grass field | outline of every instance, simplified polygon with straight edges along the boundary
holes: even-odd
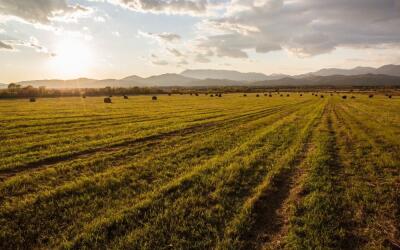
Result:
[[[24,100],[0,100],[0,249],[273,249],[388,249],[400,247],[400,97],[390,99],[384,96],[355,95],[355,99],[343,100],[339,95],[320,97],[291,93],[289,97],[275,94],[271,97],[253,94],[227,94],[220,97],[179,95],[159,96],[157,101],[152,101],[150,96],[113,97],[113,104],[104,104],[101,97],[39,99],[34,104]]]

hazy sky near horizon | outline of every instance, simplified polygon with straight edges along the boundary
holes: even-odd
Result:
[[[36,79],[89,77],[98,79],[123,77],[134,74],[144,76],[166,73],[178,73],[186,69],[225,69],[249,72],[299,74],[329,67],[350,68],[357,66],[377,66],[400,63],[400,0],[197,0],[0,0],[0,82],[5,83]]]

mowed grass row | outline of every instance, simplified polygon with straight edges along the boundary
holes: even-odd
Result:
[[[181,171],[190,171],[198,164],[204,164],[205,159],[196,162],[197,158],[204,158],[204,151],[199,150],[201,145],[208,145],[203,142],[211,142],[210,148],[202,148],[208,151],[212,148],[222,149],[226,141],[229,149],[229,141],[237,138],[241,140],[232,143],[230,147],[234,148],[255,133],[272,123],[285,121],[284,117],[295,111],[310,112],[316,104],[308,102],[300,105],[292,106],[289,110],[275,113],[279,115],[265,116],[265,122],[259,117],[259,121],[242,120],[243,124],[237,124],[236,130],[227,130],[216,133],[204,135],[204,139],[214,138],[208,141],[199,141],[192,151],[189,147],[181,146],[179,151],[157,155],[157,151],[142,162],[135,162],[131,164],[124,164],[111,169],[111,171],[93,176],[82,176],[77,180],[67,181],[61,186],[51,191],[46,187],[48,182],[55,186],[57,177],[51,175],[57,172],[56,168],[49,168],[53,170],[47,172],[51,177],[47,179],[45,174],[38,178],[35,172],[22,178],[14,177],[13,181],[7,182],[4,194],[10,196],[13,201],[2,207],[2,219],[11,227],[6,231],[2,231],[3,240],[12,235],[14,244],[27,244],[37,245],[55,244],[64,238],[61,234],[69,232],[71,236],[77,233],[85,223],[104,213],[114,214],[113,207],[115,206],[121,210],[128,204],[135,203],[133,197],[140,199],[141,191],[153,190],[167,181],[173,181]],[[21,194],[21,189],[25,199],[12,199],[13,194],[17,193]],[[19,223],[15,224],[7,219],[8,216],[14,217]],[[37,185],[33,184],[36,180],[44,181]],[[223,152],[210,150],[215,153],[219,153],[214,158]],[[30,188],[24,189],[26,182]],[[247,123],[254,124],[247,128]],[[3,241],[5,245],[8,241]]]
[[[341,140],[340,151],[346,167],[345,172],[347,183],[346,196],[351,207],[352,215],[354,226],[352,230],[353,235],[357,236],[357,245],[361,245],[367,248],[391,247],[400,246],[400,205],[399,201],[400,187],[400,142],[392,135],[399,134],[400,130],[394,127],[386,128],[386,124],[378,127],[372,113],[359,112],[357,108],[349,108],[348,105],[340,104],[340,111],[337,115],[341,125],[339,129],[346,135],[345,140]],[[399,118],[399,114],[393,114],[397,120]]]
[[[130,121],[122,120],[121,122],[117,116],[111,125],[103,120],[95,118],[97,122],[95,127],[80,128],[79,124],[71,129],[69,133],[54,131],[47,131],[49,133],[27,136],[29,129],[20,128],[21,132],[16,136],[4,141],[6,146],[0,149],[1,158],[0,169],[11,169],[21,167],[38,162],[65,157],[82,152],[86,150],[92,150],[117,144],[122,144],[163,133],[182,130],[183,129],[215,122],[223,122],[229,119],[234,119],[239,116],[244,116],[259,112],[265,112],[269,108],[277,108],[283,105],[294,104],[305,100],[299,99],[289,100],[284,104],[279,102],[273,98],[261,100],[262,99],[253,100],[252,105],[239,105],[234,109],[236,105],[232,105],[232,101],[236,97],[225,97],[225,103],[220,100],[211,100],[203,98],[190,100],[195,104],[189,105],[189,110],[182,110],[183,115],[178,113],[168,116],[168,110],[164,106],[168,106],[168,101],[165,105],[159,100],[161,108],[152,102],[148,112],[155,118],[159,117],[160,112],[164,112],[161,116],[166,118],[155,121],[151,119],[147,121],[141,121],[140,115],[131,117]],[[114,108],[109,106],[104,107],[105,103],[97,103],[105,108],[104,112],[112,117]],[[122,103],[125,112],[129,113],[131,109],[135,110],[139,109],[136,104],[131,107],[124,103]],[[118,104],[113,104],[117,110],[123,109]],[[46,124],[40,127],[45,131],[49,128]],[[56,114],[55,109],[47,110],[51,114]],[[174,105],[180,104],[181,102],[171,104],[172,109],[176,109]],[[209,104],[209,113],[203,110]],[[213,106],[219,107],[218,115]],[[30,120],[27,118],[25,123],[29,124]],[[208,103],[215,101],[214,105]],[[79,99],[74,102],[82,102]],[[57,101],[53,99],[49,101]]]
[[[368,101],[364,96],[358,96],[357,100],[350,102],[334,98],[330,99],[324,121],[317,131],[317,136],[314,140],[315,148],[310,156],[308,175],[303,181],[302,189],[298,198],[292,202],[290,228],[284,245],[286,248],[305,249],[313,248],[328,249],[389,249],[399,247],[400,243],[399,227],[400,159],[399,154],[398,129],[389,123],[378,125],[382,112],[391,112],[393,120],[398,119],[398,113],[393,112],[400,103],[391,102],[391,106],[381,112],[377,112],[377,105],[382,102],[382,99]]]

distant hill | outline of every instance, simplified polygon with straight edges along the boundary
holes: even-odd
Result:
[[[120,79],[122,81],[133,82],[138,81],[138,82],[143,80],[145,79],[141,77],[136,75],[133,75]]]
[[[181,75],[192,78],[201,79],[221,79],[237,81],[241,81],[250,82],[266,80],[278,79],[283,77],[283,75],[273,74],[275,75],[268,76],[264,74],[251,72],[252,73],[244,73],[236,71],[224,70],[198,69],[200,70],[186,70],[181,73]]]
[[[196,80],[196,79],[177,74],[161,74],[163,75],[158,75],[149,77],[144,79],[142,82],[150,86],[183,86],[190,85],[190,83]]]
[[[211,87],[230,86],[241,86],[246,85],[241,81],[236,81],[225,79],[205,79],[201,80],[195,80],[186,85],[190,87],[205,87],[209,86]]]
[[[305,74],[294,76],[296,78],[300,78],[307,77],[312,75],[321,76],[342,75],[348,75],[346,76],[352,75],[373,74],[381,74],[395,76],[400,76],[400,65],[385,65],[383,66],[378,68],[368,67],[356,67],[352,69],[347,69],[329,68],[323,69],[313,72]]]
[[[310,76],[302,78],[298,78],[288,77],[276,80],[271,80],[256,82],[251,85],[257,86],[338,86],[336,87],[345,86],[393,86],[395,85],[400,86],[400,77],[396,76],[391,76],[379,74],[364,74],[360,75],[343,75],[321,76]]]
[[[66,80],[55,79],[49,80],[37,80],[17,82],[24,87],[30,85],[35,87],[44,86],[50,88],[101,88],[109,86],[112,87],[157,87],[178,86],[182,87],[205,86],[241,86],[255,85],[278,86],[332,85],[344,86],[345,85],[352,85],[356,86],[363,85],[398,85],[399,83],[396,77],[400,77],[400,65],[385,65],[379,68],[365,67],[358,67],[351,69],[344,69],[328,68],[305,74],[292,76],[281,74],[275,74],[267,75],[259,73],[244,73],[236,71],[226,70],[211,70],[207,69],[199,70],[186,70],[179,74],[169,74],[156,75],[145,78],[136,75],[132,75],[121,79],[104,79],[100,80],[85,78]],[[0,88],[4,88],[8,85],[0,84]]]
[[[385,65],[381,67],[376,69],[373,73],[378,74],[382,74],[396,76],[400,76],[400,65]]]

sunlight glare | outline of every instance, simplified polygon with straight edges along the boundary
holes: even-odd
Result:
[[[51,65],[53,69],[56,73],[62,77],[76,77],[81,76],[87,74],[89,69],[93,62],[93,58],[91,49],[84,40],[74,39],[64,39],[59,42],[56,48],[55,53],[56,55],[52,58]]]

